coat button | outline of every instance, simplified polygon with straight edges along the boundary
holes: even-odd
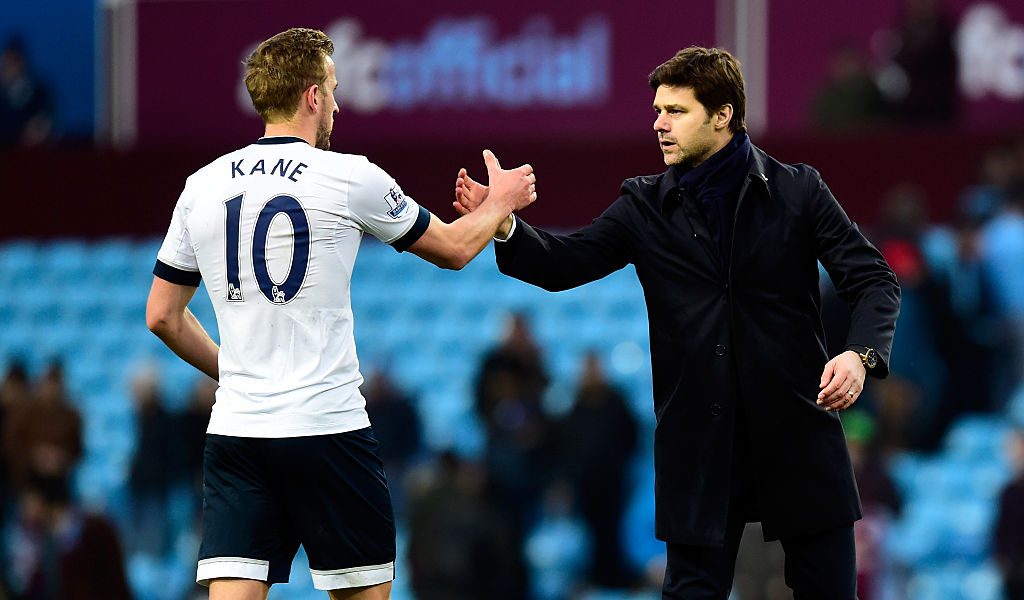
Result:
[[[722,344],[715,345],[714,354],[719,357],[726,355],[726,345]]]
[[[718,403],[712,403],[710,406],[710,413],[714,416],[719,416],[721,412],[721,405]]]

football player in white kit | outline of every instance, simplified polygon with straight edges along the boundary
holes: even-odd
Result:
[[[360,239],[367,232],[400,251],[409,251],[441,267],[459,269],[482,250],[503,219],[536,200],[535,178],[529,165],[503,171],[492,153],[484,151],[492,191],[480,209],[447,224],[406,196],[392,177],[364,157],[327,152],[337,104],[333,43],[320,31],[293,28],[262,42],[247,60],[245,82],[255,107],[266,124],[264,138],[217,159],[188,178],[173,213],[169,230],[159,251],[147,307],[147,326],[180,357],[219,382],[204,452],[203,536],[196,581],[209,585],[212,600],[263,600],[274,582],[286,582],[299,543],[307,550],[314,584],[334,598],[388,599],[394,574],[395,533],[389,492],[359,387],[362,381],[355,352],[349,286]],[[203,279],[217,315],[221,346],[216,345],[186,307]]]

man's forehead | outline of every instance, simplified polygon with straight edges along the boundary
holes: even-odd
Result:
[[[697,102],[692,87],[686,86],[672,86],[662,85],[657,88],[654,101],[655,104],[688,104]]]

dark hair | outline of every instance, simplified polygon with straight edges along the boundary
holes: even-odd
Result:
[[[655,91],[661,86],[692,88],[696,99],[704,106],[709,118],[714,111],[727,104],[731,104],[734,112],[728,127],[732,133],[745,132],[745,98],[744,83],[739,61],[727,51],[722,49],[691,46],[676,53],[672,58],[658,66],[649,76],[649,83]]]
[[[302,28],[292,28],[276,35],[261,43],[246,61],[245,83],[254,107],[266,123],[289,120],[297,110],[301,94],[312,85],[323,85],[327,77],[324,59],[334,53],[334,44],[322,31]],[[334,90],[324,90],[329,94]]]

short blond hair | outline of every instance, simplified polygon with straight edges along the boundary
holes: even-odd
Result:
[[[325,59],[334,53],[334,44],[324,33],[318,30],[303,28],[291,28],[262,42],[245,61],[245,84],[255,109],[266,123],[286,121],[292,118],[297,111],[302,93],[313,85],[324,85],[327,77]]]

